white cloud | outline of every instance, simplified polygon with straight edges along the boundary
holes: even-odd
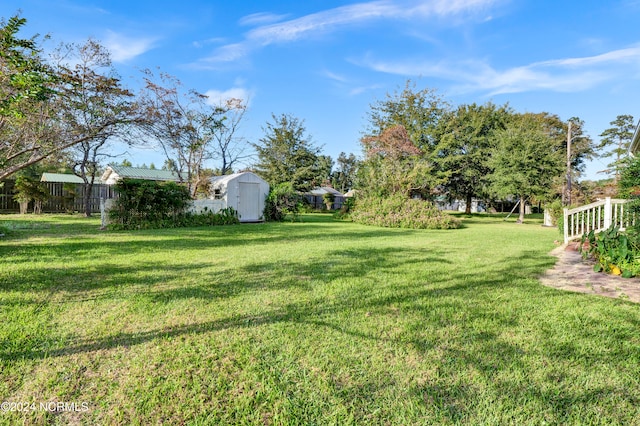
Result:
[[[227,101],[231,99],[241,99],[245,105],[250,101],[251,95],[250,90],[240,87],[234,87],[223,91],[214,89],[209,90],[204,93],[208,98],[206,103],[210,105],[217,106],[223,104]]]
[[[248,15],[240,19],[239,24],[245,26],[262,25],[267,24],[271,24],[286,19],[287,15],[280,15],[264,12]]]
[[[156,41],[154,38],[132,37],[128,37],[112,31],[108,31],[104,44],[107,47],[111,54],[111,59],[115,62],[124,62],[143,54],[153,48]]]
[[[345,83],[348,81],[346,77],[340,75],[328,70],[325,70],[321,72],[321,74],[331,80],[341,83]]]
[[[382,19],[409,19],[439,17],[462,14],[479,10],[495,4],[499,0],[441,0],[400,2],[387,0],[379,0],[370,2],[347,5],[308,15],[281,23],[263,26],[248,32],[247,38],[263,45],[279,42],[292,41],[313,34],[329,32],[343,26]]]
[[[257,24],[262,24],[245,34],[244,40],[218,48],[211,56],[200,61],[200,64],[207,64],[211,65],[222,62],[232,62],[248,54],[256,48],[276,43],[290,42],[305,38],[326,34],[348,26],[381,20],[406,20],[423,19],[473,13],[484,10],[504,0],[377,0],[368,2],[357,3],[326,10],[282,22],[265,24],[271,20],[280,20],[285,16],[262,13],[247,16],[239,22],[244,25]]]
[[[636,46],[628,48],[616,50],[602,54],[590,57],[572,58],[561,60],[555,60],[537,63],[533,65],[548,66],[564,66],[579,67],[603,64],[621,63],[628,62],[640,63],[640,46]]]
[[[447,61],[433,62],[420,60],[414,61],[377,61],[367,58],[357,62],[361,65],[379,72],[409,76],[417,76],[439,78],[457,83],[456,90],[463,92],[485,91],[491,95],[539,90],[549,90],[559,92],[575,92],[585,90],[607,81],[625,76],[624,64],[640,65],[640,45],[628,48],[616,50],[593,56],[561,59],[537,62],[527,65],[498,70],[484,61]],[[630,70],[626,68],[629,75]]]
[[[196,41],[192,42],[192,45],[197,48],[201,48],[207,45],[212,44],[218,44],[222,43],[226,40],[225,39],[221,37],[216,37],[208,39]]]
[[[390,1],[377,1],[366,3],[362,3],[340,7],[308,15],[281,23],[263,26],[250,31],[247,35],[247,39],[263,45],[279,42],[293,41],[311,34],[330,31],[340,26],[386,17],[392,17],[398,14],[397,8]]]
[[[201,63],[231,62],[245,57],[249,50],[250,50],[250,46],[244,43],[236,43],[234,44],[229,44],[221,47],[216,50],[214,54],[201,61]]]

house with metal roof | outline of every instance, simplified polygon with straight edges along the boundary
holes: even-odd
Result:
[[[122,178],[139,179],[155,181],[166,181],[181,182],[179,177],[174,171],[133,167],[114,165],[109,165],[106,169],[101,178],[106,184],[112,185]]]

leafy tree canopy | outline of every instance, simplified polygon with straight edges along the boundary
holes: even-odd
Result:
[[[290,182],[295,190],[306,191],[322,183],[329,177],[331,161],[324,156],[320,155],[321,149],[314,145],[304,126],[304,122],[291,115],[285,114],[278,116],[272,114],[272,122],[268,122],[263,130],[265,134],[258,144],[253,144],[258,156],[258,161],[255,165],[256,172],[266,180],[270,185],[274,187],[282,183]]]
[[[430,153],[436,141],[435,134],[439,121],[450,106],[434,89],[426,88],[421,90],[417,90],[415,82],[408,80],[405,85],[404,89],[387,95],[385,100],[378,101],[371,105],[368,115],[369,122],[366,136],[379,136],[387,129],[397,125],[402,126],[406,131],[411,142],[425,153]]]
[[[492,171],[490,160],[495,144],[495,133],[504,129],[509,118],[513,113],[507,105],[499,107],[491,103],[483,105],[461,105],[456,109],[447,113],[441,120],[438,131],[439,135],[439,140],[434,153],[434,161],[439,174],[445,177],[444,187],[451,198],[457,198],[466,200],[466,212],[470,214],[472,198],[485,195],[488,184],[488,176]]]
[[[605,130],[600,134],[601,140],[598,149],[610,149],[602,155],[606,157],[614,157],[613,161],[607,165],[608,169],[604,171],[608,173],[613,172],[615,183],[619,180],[621,172],[625,165],[624,161],[627,155],[633,136],[635,127],[634,124],[634,119],[632,115],[618,115],[615,120],[610,122],[611,127]]]
[[[561,151],[555,146],[553,139],[545,127],[544,120],[535,114],[515,114],[505,128],[496,133],[496,148],[490,162],[494,172],[490,175],[492,192],[502,197],[518,196],[522,201],[534,196],[543,197],[549,193],[554,179],[563,172],[564,158]],[[524,203],[520,202],[520,222],[524,221]]]

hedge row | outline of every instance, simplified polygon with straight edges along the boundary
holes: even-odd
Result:
[[[424,229],[452,229],[460,227],[460,221],[453,217],[438,210],[432,203],[427,201],[407,198],[401,195],[397,195],[386,198],[368,197],[357,199],[353,208],[350,213],[351,220],[358,223],[386,227]]]

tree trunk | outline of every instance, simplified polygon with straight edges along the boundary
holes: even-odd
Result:
[[[94,183],[90,182],[84,185],[84,189],[85,189],[83,196],[83,200],[84,212],[85,217],[91,217],[92,212],[91,209],[91,199],[93,184]]]
[[[472,196],[471,194],[467,194],[466,197],[466,201],[465,214],[471,214]]]
[[[524,223],[526,201],[524,196],[521,196],[520,200],[519,211],[519,217],[517,221],[517,223],[521,224]]]
[[[25,214],[27,213],[29,201],[20,201],[19,203],[20,215]]]

